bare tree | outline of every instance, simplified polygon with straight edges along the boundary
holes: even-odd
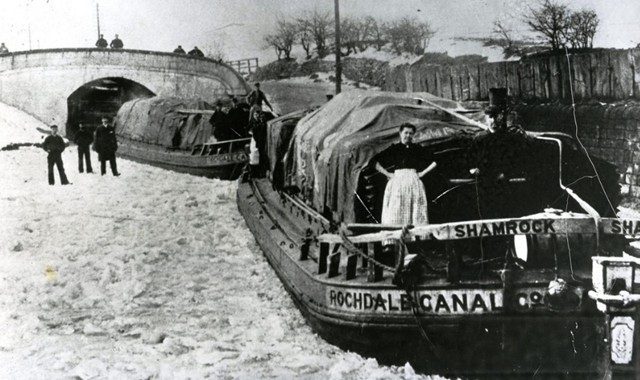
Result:
[[[540,38],[534,39],[527,36],[519,35],[509,28],[501,21],[495,21],[491,37],[456,37],[455,40],[460,40],[481,42],[484,46],[501,48],[505,58],[521,57],[549,50],[558,50],[567,45],[573,48],[593,48],[593,40],[599,21],[594,10],[582,10],[575,13],[565,5],[561,5],[550,0],[543,0],[536,9],[529,8],[529,12],[523,15],[522,21]]]
[[[203,49],[206,57],[213,59],[219,62],[227,61],[227,56],[225,47],[224,42],[217,40],[210,45],[205,46]]]
[[[570,13],[568,6],[557,3],[553,0],[545,0],[536,8],[529,8],[529,14],[525,16],[525,22],[533,32],[540,34],[550,46],[553,51],[561,49],[565,43],[564,32],[568,29]]]
[[[593,48],[593,40],[599,24],[599,19],[594,10],[583,10],[572,13],[569,19],[567,30],[566,30],[564,35],[566,40],[570,43],[572,48]]]
[[[273,47],[275,50],[279,61],[284,53],[284,59],[290,59],[290,54],[297,35],[297,26],[293,23],[282,20],[277,20],[277,27],[275,33],[265,36],[264,40],[268,46]]]
[[[311,52],[313,45],[313,35],[311,25],[308,19],[303,18],[299,18],[294,22],[296,22],[297,32],[297,38],[306,54],[306,59],[311,59]]]
[[[386,35],[394,50],[398,54],[405,52],[417,54],[422,54],[425,50],[430,40],[435,33],[428,23],[420,22],[415,18],[405,17],[389,24],[386,28]]]
[[[496,47],[502,49],[502,53],[505,58],[521,57],[548,49],[545,44],[526,38],[520,38],[516,37],[514,32],[501,21],[495,21],[491,37],[456,37],[456,40],[473,41],[480,42],[487,47]]]
[[[366,41],[364,49],[360,48],[362,52],[370,44],[375,45],[377,50],[380,51],[387,41],[385,40],[384,33],[385,27],[384,23],[380,22],[371,16],[369,16],[364,19],[363,23],[364,31],[364,41]]]
[[[345,17],[340,20],[341,26],[340,25],[342,46],[347,49],[345,55],[350,55],[352,52],[357,54],[358,48],[361,44],[364,38],[363,31],[364,33],[363,22],[359,19]]]
[[[332,27],[334,22],[332,14],[329,12],[322,12],[315,10],[307,16],[312,37],[315,44],[315,49],[319,57],[322,58],[328,54],[327,41],[332,35],[333,31]]]

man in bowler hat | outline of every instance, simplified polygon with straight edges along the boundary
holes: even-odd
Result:
[[[109,124],[109,119],[105,117],[101,118],[102,124],[96,129],[94,139],[94,148],[98,154],[101,165],[101,174],[106,175],[106,162],[109,161],[112,173],[115,177],[121,175],[117,170],[116,158],[115,154],[117,150],[117,141],[114,127]]]
[[[64,150],[66,146],[64,140],[58,134],[58,125],[51,125],[51,135],[47,136],[43,142],[42,147],[48,154],[47,158],[48,166],[48,177],[49,185],[54,185],[55,183],[53,168],[54,164],[57,168],[62,186],[70,184],[65,173],[61,154]]]

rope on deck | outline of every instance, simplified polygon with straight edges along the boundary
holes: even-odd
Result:
[[[342,240],[342,243],[348,251],[358,255],[368,260],[369,262],[381,267],[386,270],[392,273],[396,272],[395,268],[386,265],[376,260],[371,256],[364,252],[360,249],[350,240],[346,234],[346,229],[344,225],[339,229],[339,234]]]

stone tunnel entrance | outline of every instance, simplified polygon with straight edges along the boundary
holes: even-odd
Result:
[[[86,128],[93,132],[100,123],[102,117],[106,116],[112,119],[116,116],[117,112],[122,104],[128,101],[139,98],[148,98],[156,95],[154,93],[139,83],[120,77],[110,77],[95,80],[87,83],[80,87],[67,98],[68,116],[66,126],[66,137],[72,137],[78,129],[78,124],[83,123]]]

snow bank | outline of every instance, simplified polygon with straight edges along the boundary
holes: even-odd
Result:
[[[1,148],[13,143],[41,143],[46,135],[36,129],[39,128],[44,131],[48,131],[49,127],[31,116],[15,108],[0,102],[0,148]]]
[[[67,148],[62,156],[72,186],[47,185],[45,152],[35,147],[24,147],[18,150],[0,152],[0,165],[5,177],[0,196],[0,288],[0,323],[3,327],[0,337],[0,378],[7,379],[139,379],[143,378],[172,379],[228,378],[233,379],[295,378],[316,379],[427,379],[414,373],[410,366],[390,367],[331,346],[312,332],[259,250],[235,204],[236,183],[179,174],[119,159],[120,177],[76,173],[76,147]],[[41,138],[28,133],[40,125],[12,112],[0,113],[0,141],[23,142],[23,138]],[[94,168],[99,167],[93,154]]]

